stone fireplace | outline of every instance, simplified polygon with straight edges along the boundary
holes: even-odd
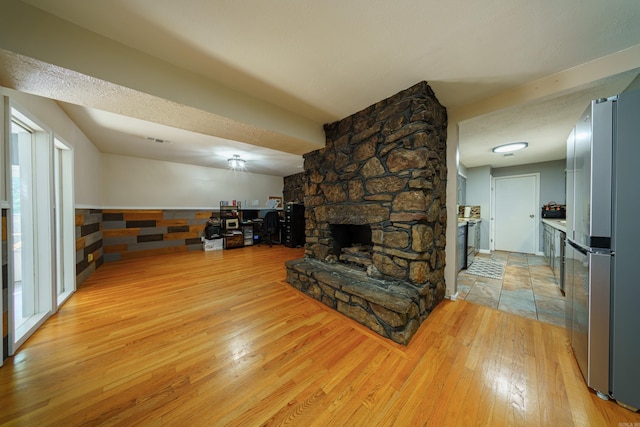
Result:
[[[304,258],[287,262],[287,280],[291,285],[382,335],[402,344],[407,344],[422,322],[444,297],[445,289],[444,275],[446,216],[446,111],[425,81],[414,86],[342,120],[325,126],[326,148],[306,154],[304,180],[305,195],[306,241]]]

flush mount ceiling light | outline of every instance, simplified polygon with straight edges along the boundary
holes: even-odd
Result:
[[[515,142],[494,147],[491,152],[498,153],[506,153],[521,150],[528,147],[528,143],[526,142]]]
[[[245,166],[246,161],[243,159],[238,155],[233,155],[233,157],[228,159],[228,164],[231,169],[243,169]]]

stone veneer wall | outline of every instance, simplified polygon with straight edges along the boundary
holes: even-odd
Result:
[[[288,274],[287,279],[290,284],[377,332],[405,345],[429,313],[445,296],[444,274],[446,234],[446,111],[425,81],[414,86],[340,121],[325,126],[326,148],[305,154],[306,260],[298,260],[287,263]],[[346,275],[335,270],[336,265],[324,270],[319,262],[332,261],[333,238],[331,224],[367,225],[371,226],[373,247],[372,265],[367,269],[370,287],[362,273]]]
[[[306,181],[306,174],[304,172],[284,177],[283,180],[283,195],[284,203],[291,202],[300,203],[304,203],[304,198],[305,194],[304,189],[304,185]]]
[[[153,255],[202,249],[201,237],[206,223],[213,211],[189,210],[128,210],[106,209],[102,212],[105,262]]]

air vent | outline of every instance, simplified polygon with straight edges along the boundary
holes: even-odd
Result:
[[[145,139],[149,141],[161,144],[171,144],[171,141],[158,138],[150,137],[146,137]]]

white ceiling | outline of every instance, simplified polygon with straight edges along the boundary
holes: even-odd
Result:
[[[156,58],[195,76],[190,80],[210,82],[238,95],[264,102],[264,111],[283,120],[293,117],[320,131],[322,125],[345,117],[418,82],[426,79],[450,114],[517,88],[624,50],[640,47],[640,9],[637,0],[562,0],[487,0],[482,2],[467,0],[406,0],[391,2],[379,0],[321,1],[279,0],[274,2],[219,0],[118,0],[102,1],[70,0],[2,0],[23,10],[45,12],[126,47],[137,54]],[[111,104],[99,92],[111,84],[102,76],[89,74],[90,64],[74,77],[49,70],[45,79],[43,68],[74,55],[75,45],[64,46],[58,53],[49,51],[34,59],[24,52],[13,52],[10,40],[0,51],[0,81],[1,85],[54,98],[102,152],[223,168],[226,157],[238,153],[247,159],[251,171],[284,176],[301,170],[301,154],[318,147],[318,138],[290,135],[259,124],[259,119],[244,125],[236,116],[216,114],[185,98],[159,99],[142,89],[154,81],[136,81],[122,71],[135,98],[116,91]],[[489,164],[496,167],[564,158],[564,142],[572,124],[593,98],[615,95],[627,86],[638,73],[639,62],[611,69],[623,74],[552,94],[537,101],[512,106],[460,121],[460,161],[469,167]],[[529,149],[510,158],[492,156],[490,146],[523,139],[529,142]],[[172,144],[153,144],[145,136],[169,140]]]

